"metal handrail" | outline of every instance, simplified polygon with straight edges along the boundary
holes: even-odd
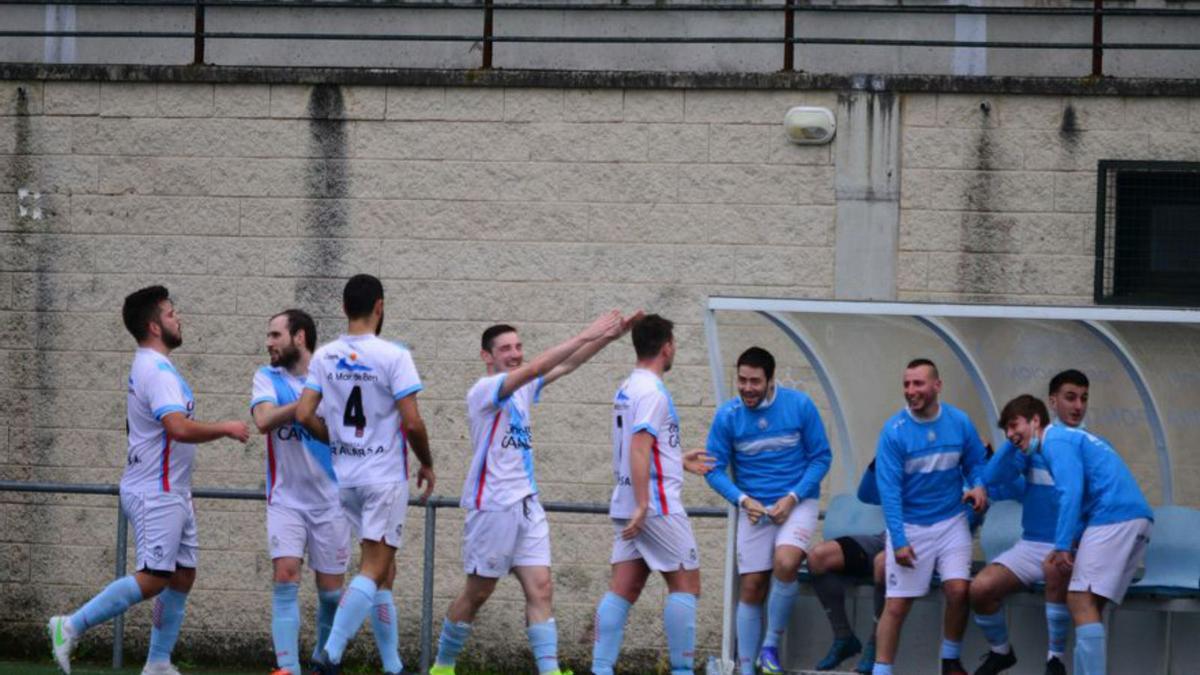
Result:
[[[428,670],[432,656],[433,599],[436,528],[436,513],[438,509],[460,507],[459,499],[435,495],[426,500],[411,498],[408,506],[424,508],[424,529],[422,583],[422,607],[420,629],[420,673]],[[120,495],[119,485],[103,484],[75,484],[0,480],[0,492],[12,492],[54,494]],[[219,488],[193,488],[190,493],[193,499],[224,499],[264,501],[266,496],[262,490]],[[126,550],[128,543],[127,521],[118,502],[118,515],[115,542],[115,578],[121,578],[127,574]],[[542,502],[543,509],[548,512],[598,514],[608,514],[608,504],[591,502]],[[123,664],[124,615],[119,615],[114,619],[113,668],[121,668]],[[686,509],[689,516],[703,518],[727,518],[729,509],[713,507],[695,507]]]

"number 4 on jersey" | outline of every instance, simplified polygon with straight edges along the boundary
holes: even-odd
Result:
[[[354,427],[356,437],[362,437],[367,421],[363,409],[361,388],[355,385],[346,401],[343,422],[344,426]]]

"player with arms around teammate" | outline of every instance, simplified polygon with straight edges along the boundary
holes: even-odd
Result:
[[[1022,539],[987,566],[971,581],[970,595],[976,623],[981,628],[991,647],[974,675],[991,675],[1013,667],[1017,660],[1010,643],[1001,604],[1005,596],[1044,581],[1049,650],[1045,667],[1045,675],[1065,675],[1064,655],[1070,616],[1066,603],[1070,573],[1046,561],[1054,549],[1055,530],[1058,518],[1058,495],[1044,454],[1024,453],[1010,442],[1004,444],[988,462],[984,478],[988,485],[1018,484],[1022,505]],[[1055,375],[1050,381],[1048,401],[1058,424],[1073,428],[1082,428],[1087,409],[1089,382],[1085,374],[1077,370],[1066,370]]]
[[[387,586],[394,571],[395,553],[400,546],[409,493],[406,445],[410,444],[419,462],[418,487],[425,486],[424,498],[433,491],[435,477],[426,430],[415,399],[422,386],[409,350],[378,337],[384,317],[384,297],[382,284],[375,276],[360,274],[349,279],[343,290],[343,308],[348,320],[347,333],[315,352],[295,417],[308,431],[329,444],[343,511],[361,538],[361,569],[343,593],[326,645],[314,664],[321,673],[339,673],[344,649],[376,603],[379,589]],[[318,406],[323,402],[324,419],[318,415]]]
[[[138,344],[128,382],[127,407],[128,455],[120,486],[121,508],[134,527],[138,571],[115,581],[70,616],[54,616],[48,624],[54,658],[65,673],[70,673],[70,654],[83,632],[120,614],[142,600],[157,597],[148,656],[143,673],[157,675],[177,674],[169,659],[184,617],[186,601],[196,575],[198,538],[190,491],[196,444],[228,437],[246,443],[250,430],[243,421],[201,422],[194,420],[195,402],[191,389],[167,356],[182,344],[181,320],[165,286],[150,286],[126,296],[122,310],[123,322]]]
[[[341,593],[341,587],[349,556],[349,527],[341,511],[329,447],[295,422],[295,413],[317,339],[315,321],[305,312],[291,308],[272,317],[268,323],[266,344],[271,366],[260,367],[253,377],[251,411],[258,430],[266,436],[267,454],[266,462],[267,530],[274,577],[272,632],[278,669],[274,675],[301,675],[299,656],[300,617],[298,599],[301,564],[306,550],[315,576],[318,598],[316,657],[328,635]]]
[[[805,393],[777,385],[774,380],[775,360],[767,350],[752,346],[738,357],[736,375],[738,396],[722,405],[715,414],[707,442],[707,452],[715,458],[714,469],[705,476],[710,486],[739,509],[736,550],[740,577],[740,600],[737,610],[738,661],[743,675],[755,675],[755,657],[762,631],[762,601],[767,602],[767,632],[756,662],[762,673],[776,675],[783,672],[777,653],[778,642],[786,628],[799,587],[796,575],[807,554],[817,524],[820,483],[829,470],[832,458],[821,415],[812,401]]]
[[[926,358],[908,362],[902,379],[907,406],[884,424],[876,450],[876,476],[888,533],[886,559],[887,601],[877,628],[877,653],[873,671],[877,675],[891,675],[901,628],[915,598],[927,595],[934,570],[939,573],[945,600],[941,654],[943,674],[966,674],[961,662],[961,647],[968,616],[968,594],[972,550],[971,535],[963,502],[970,503],[978,513],[986,509],[987,493],[982,481],[987,453],[973,424],[963,411],[939,401],[942,384],[935,364]],[[972,487],[964,494],[964,483]]]
[[[482,333],[480,356],[488,372],[469,389],[466,402],[474,453],[465,481],[460,506],[467,510],[462,547],[464,572],[468,575],[463,590],[450,606],[443,624],[436,662],[430,675],[453,675],[456,658],[468,637],[477,612],[495,590],[498,580],[511,571],[521,584],[526,600],[527,633],[539,673],[558,673],[556,624],[552,616],[552,587],[549,528],[539,498],[534,473],[530,426],[532,409],[546,386],[569,374],[626,331],[630,324],[615,310],[601,315],[581,332],[525,363],[522,343],[515,328],[506,324],[493,325]]]
[[[1137,568],[1142,564],[1152,529],[1152,511],[1133,476],[1113,447],[1105,441],[1083,430],[1057,424],[1043,425],[1049,415],[1043,402],[1028,394],[1013,399],[1003,408],[999,422],[1010,442],[1024,452],[1043,454],[1060,499],[1054,534],[1054,550],[1047,561],[1070,575],[1067,602],[1075,627],[1074,674],[1095,675],[1106,673],[1106,637],[1101,613],[1108,601],[1120,604]],[[1072,553],[1074,540],[1082,526],[1077,552]]]
[[[638,365],[615,393],[612,427],[614,487],[609,510],[615,530],[610,589],[597,606],[592,664],[593,675],[611,675],[619,652],[628,611],[639,596],[651,571],[661,572],[669,591],[664,610],[664,627],[668,642],[671,673],[677,675],[693,673],[696,603],[700,590],[699,558],[693,532],[681,499],[685,456],[681,453],[679,419],[671,396],[661,377],[671,369],[676,349],[671,321],[652,313],[634,323],[631,334]]]

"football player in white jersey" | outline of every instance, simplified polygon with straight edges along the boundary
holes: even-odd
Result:
[[[420,464],[417,473],[417,487],[425,487],[423,499],[432,494],[435,478],[426,429],[418,409],[416,395],[423,388],[408,349],[378,337],[384,317],[384,297],[382,284],[375,276],[360,274],[347,281],[343,293],[343,308],[348,320],[347,334],[320,348],[314,355],[296,413],[297,420],[319,439],[329,443],[343,511],[360,536],[362,552],[360,572],[345,589],[328,640],[314,664],[320,673],[338,673],[344,649],[376,603],[379,588],[390,586],[396,551],[401,546],[408,496],[407,445],[411,446]]]
[[[614,487],[609,511],[615,527],[610,590],[599,603],[595,619],[595,638],[591,670],[596,675],[612,675],[629,609],[637,599],[652,570],[662,573],[669,591],[664,611],[664,627],[668,643],[671,672],[676,675],[693,674],[696,604],[700,589],[699,559],[695,539],[680,497],[685,459],[681,451],[679,419],[672,399],[661,378],[671,368],[675,352],[672,322],[654,313],[637,321],[632,328],[632,339],[637,357],[637,367],[615,393],[612,427]]]
[[[437,660],[429,675],[453,675],[456,658],[468,636],[477,613],[496,588],[497,581],[511,571],[521,584],[526,600],[527,633],[539,674],[559,674],[556,625],[552,616],[552,587],[549,531],[534,475],[529,413],[546,386],[573,371],[626,331],[630,324],[615,309],[598,317],[583,331],[525,363],[522,343],[515,327],[505,324],[492,325],[482,333],[480,356],[488,372],[470,388],[466,400],[474,453],[463,488],[460,506],[467,510],[462,549],[464,571],[467,577],[463,590],[450,606],[440,635]]]
[[[272,633],[278,668],[274,675],[301,675],[299,648],[300,617],[298,595],[302,560],[307,549],[318,592],[317,643],[314,655],[318,653],[332,626],[349,557],[349,527],[342,513],[329,448],[295,422],[295,413],[317,339],[316,326],[310,315],[298,309],[289,309],[274,316],[268,321],[266,345],[271,365],[261,367],[253,376],[251,410],[257,429],[266,436],[266,519],[269,550],[273,564]]]
[[[207,424],[194,420],[195,402],[191,389],[169,360],[169,353],[182,344],[181,320],[165,286],[150,286],[126,296],[122,310],[123,322],[138,344],[128,383],[127,406],[128,460],[120,485],[121,508],[134,527],[137,559],[136,573],[114,581],[72,615],[52,617],[48,623],[53,655],[63,672],[70,674],[70,654],[83,632],[115,617],[142,600],[157,597],[148,657],[143,673],[155,675],[178,674],[169,659],[182,624],[187,596],[195,580],[198,542],[191,496],[191,473],[197,444],[229,437],[246,443],[250,431],[244,422],[231,420]]]

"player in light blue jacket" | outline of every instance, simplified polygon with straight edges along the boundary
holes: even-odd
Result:
[[[1142,564],[1152,528],[1152,511],[1133,476],[1113,447],[1106,441],[1083,430],[1066,427],[1059,424],[1043,425],[1050,416],[1043,402],[1027,393],[1008,402],[1001,413],[1000,424],[1012,444],[1025,452],[1043,455],[1059,496],[1059,510],[1053,536],[1054,550],[1048,561],[1071,574],[1067,601],[1076,629],[1074,672],[1080,675],[1106,673],[1105,634],[1101,613],[1108,600],[1120,604],[1137,568]],[[1074,541],[1081,525],[1084,529],[1076,552],[1072,553]]]
[[[736,549],[741,586],[737,615],[738,661],[742,675],[754,675],[756,663],[764,674],[783,673],[777,654],[778,641],[785,630],[798,589],[797,573],[807,554],[817,524],[820,483],[830,468],[831,454],[823,423],[814,402],[804,393],[777,385],[774,380],[775,359],[767,350],[751,346],[737,360],[737,384],[739,396],[723,404],[716,412],[707,441],[707,451],[714,459],[713,469],[705,476],[710,486],[739,509]],[[764,597],[767,605],[767,630],[759,652]]]

